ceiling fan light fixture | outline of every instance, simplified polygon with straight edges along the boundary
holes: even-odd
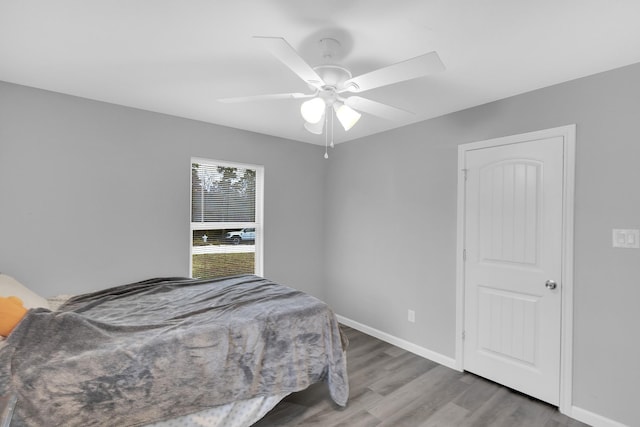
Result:
[[[301,114],[306,122],[303,126],[311,133],[325,136],[325,149],[329,146],[333,147],[334,131],[334,118],[337,117],[346,132],[359,121],[362,112],[389,120],[404,121],[414,116],[411,112],[359,96],[349,96],[345,99],[340,95],[345,92],[353,92],[357,93],[421,77],[436,72],[444,70],[444,65],[435,51],[421,55],[355,76],[347,69],[334,63],[336,59],[343,58],[346,51],[338,52],[341,44],[338,40],[331,38],[324,38],[319,41],[321,47],[324,64],[312,68],[283,37],[254,36],[267,50],[309,86],[313,93],[280,93],[219,99],[226,103],[246,102],[253,100],[269,100],[308,99],[300,105]],[[349,106],[354,105],[357,111]],[[339,53],[340,57],[333,55]]]
[[[321,121],[324,116],[326,107],[326,102],[321,97],[316,97],[302,103],[300,108],[302,116],[305,120],[307,122],[311,124],[316,124]]]
[[[318,135],[322,134],[324,129],[324,125],[325,121],[321,120],[316,123],[305,122],[304,125],[305,129],[311,133]]]
[[[360,113],[346,105],[342,103],[335,102],[333,105],[336,116],[346,131],[350,130],[358,121],[361,117]]]

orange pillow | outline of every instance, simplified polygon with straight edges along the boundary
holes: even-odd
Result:
[[[7,337],[15,327],[22,319],[27,312],[27,310],[23,305],[22,300],[14,296],[7,297],[0,297],[0,335]]]

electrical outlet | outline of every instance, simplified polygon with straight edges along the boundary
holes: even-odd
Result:
[[[408,311],[408,321],[412,323],[415,323],[415,311],[410,309]]]

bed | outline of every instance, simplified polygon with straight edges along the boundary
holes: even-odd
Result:
[[[346,344],[334,314],[325,303],[307,294],[253,275],[209,280],[174,278],[152,279],[70,298],[55,312],[45,308],[30,309],[0,348],[0,394],[9,406],[15,400],[11,425],[120,426],[154,425],[168,427],[174,425],[251,425],[288,394],[302,390],[315,382],[326,381],[331,399],[338,405],[346,405],[348,394],[345,348]]]

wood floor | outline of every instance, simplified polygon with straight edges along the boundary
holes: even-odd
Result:
[[[258,427],[277,426],[328,426],[363,427],[371,426],[450,427],[460,426],[523,427],[577,427],[586,425],[560,414],[556,408],[524,395],[469,373],[461,373],[420,357],[351,328],[342,326],[350,341],[347,356],[350,385],[350,400],[344,409],[331,402],[326,384],[316,384],[305,390],[288,396],[254,426]]]

